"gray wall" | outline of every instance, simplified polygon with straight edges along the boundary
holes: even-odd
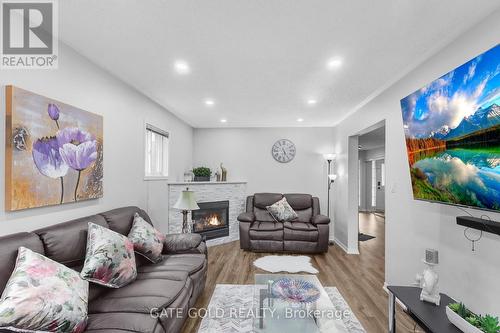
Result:
[[[138,205],[148,210],[156,224],[163,230],[167,231],[167,190],[166,181],[144,181],[144,126],[145,120],[171,132],[170,174],[172,179],[181,179],[184,171],[192,165],[192,128],[152,101],[88,61],[66,46],[61,44],[59,70],[7,70],[1,71],[0,79],[2,116],[0,118],[0,176],[0,235],[29,230],[125,205]],[[104,134],[104,195],[102,199],[27,210],[9,213],[4,211],[4,195],[5,99],[5,85],[13,85],[58,100],[103,116]]]
[[[347,178],[351,165],[348,160],[348,149],[352,142],[347,138],[385,119],[386,123],[386,164],[387,178],[386,201],[386,283],[408,285],[414,281],[415,274],[424,269],[421,260],[427,247],[439,249],[441,262],[437,269],[440,274],[440,290],[466,303],[477,313],[490,312],[500,316],[500,285],[497,280],[500,275],[500,262],[498,255],[500,244],[500,236],[485,233],[482,240],[476,244],[476,251],[471,253],[471,244],[464,237],[462,227],[456,225],[455,216],[465,214],[457,208],[413,200],[405,145],[400,103],[401,99],[428,83],[496,45],[499,41],[498,36],[500,29],[499,10],[479,25],[459,38],[413,71],[358,111],[340,123],[335,130],[336,151],[339,156],[337,170],[339,177],[335,189],[337,200],[335,204],[335,237],[353,252],[357,250],[357,234],[352,230],[357,230],[356,211],[352,212],[347,193],[350,181],[355,182],[357,178]],[[492,219],[500,221],[500,214],[487,213]],[[470,210],[477,216],[482,212]]]
[[[236,181],[248,181],[247,193],[264,192],[290,192],[309,193],[319,197],[321,201],[322,212],[326,214],[327,176],[327,165],[321,154],[333,151],[333,145],[334,137],[332,128],[239,128],[235,129],[194,129],[194,166],[204,165],[216,169],[222,161],[228,170],[228,179]],[[290,139],[295,143],[297,150],[295,159],[288,163],[279,163],[272,158],[271,151],[272,145],[278,140],[284,138]]]

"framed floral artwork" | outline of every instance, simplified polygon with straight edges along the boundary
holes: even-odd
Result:
[[[67,104],[12,86],[6,86],[6,121],[5,192],[5,210],[12,211],[100,198],[103,194],[103,116],[88,112]]]

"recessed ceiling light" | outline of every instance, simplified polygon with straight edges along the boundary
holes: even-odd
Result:
[[[329,59],[327,63],[327,67],[329,70],[333,70],[338,68],[342,66],[342,59],[338,57],[333,58]]]
[[[227,123],[227,119],[224,118],[219,120],[221,121],[219,122],[223,123]]]
[[[215,103],[216,102],[212,99],[206,99],[205,101],[205,105],[209,106],[213,106]]]
[[[317,100],[313,99],[309,99],[308,101],[307,99],[307,104],[309,105],[313,105],[317,104]]]
[[[189,65],[186,61],[182,60],[176,60],[174,64],[174,68],[177,73],[180,74],[184,75],[185,74],[189,74],[191,70]]]
[[[305,120],[303,118],[299,118],[298,117],[297,122],[302,122]]]

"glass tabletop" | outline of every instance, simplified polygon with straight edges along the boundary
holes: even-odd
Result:
[[[335,308],[327,293],[315,275],[281,274],[256,274],[254,288],[254,304],[257,311],[254,321],[254,331],[260,333],[293,333],[297,332],[320,333],[326,333],[347,332],[340,313]],[[290,285],[296,286],[288,299],[283,298],[279,291],[287,290]]]

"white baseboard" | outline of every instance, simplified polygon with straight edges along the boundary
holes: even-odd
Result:
[[[337,245],[345,252],[349,254],[349,252],[346,246],[336,238],[334,238],[333,242]]]

